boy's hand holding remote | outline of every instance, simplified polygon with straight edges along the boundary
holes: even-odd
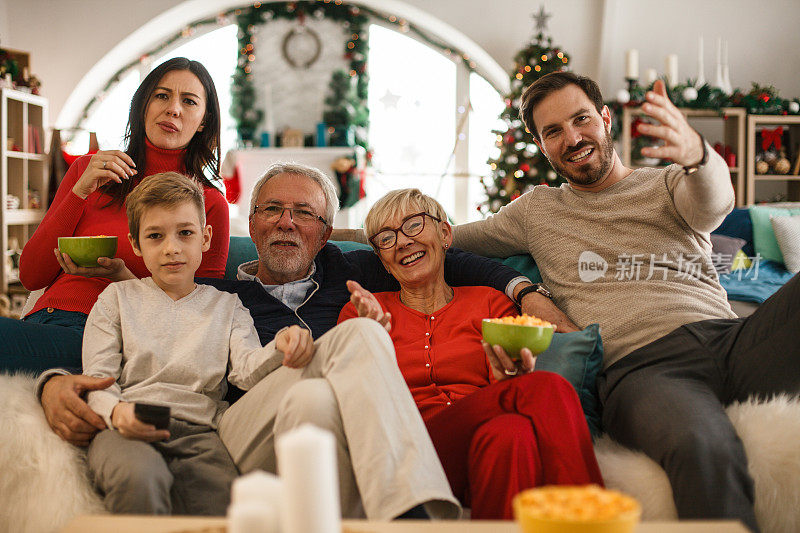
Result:
[[[147,442],[153,442],[167,439],[170,435],[168,430],[158,430],[153,425],[145,423],[136,418],[134,411],[134,404],[129,402],[119,402],[113,410],[111,415],[112,423],[122,436],[131,439],[139,440]]]

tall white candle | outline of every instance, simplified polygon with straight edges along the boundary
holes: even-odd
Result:
[[[341,533],[341,514],[338,490],[338,476],[335,455],[335,439],[331,433],[309,424],[305,424],[278,437],[276,441],[278,468],[284,487],[283,526],[283,533]]]
[[[626,55],[626,79],[637,79],[638,81],[639,75],[638,63],[639,59],[638,54],[638,49],[628,49]]]
[[[716,63],[714,87],[725,90],[725,86],[722,63],[722,39],[718,37],[717,42]]]
[[[658,78],[658,74],[656,70],[657,69],[650,68],[645,70],[645,77],[646,83],[648,86],[654,82]]]
[[[729,72],[728,51],[728,42],[726,39],[723,44],[723,73],[724,91],[727,95],[732,93],[732,86],[730,80]]]
[[[665,71],[668,83],[671,87],[676,85],[678,81],[678,56],[675,54],[670,54],[666,56],[665,63]]]
[[[696,82],[695,86],[698,88],[705,84],[704,71],[704,44],[703,37],[700,35],[698,45],[698,73]]]

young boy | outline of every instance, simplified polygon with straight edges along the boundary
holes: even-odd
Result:
[[[85,375],[117,379],[107,390],[89,392],[88,403],[104,419],[108,427],[95,437],[88,450],[88,464],[95,483],[104,495],[106,507],[114,513],[224,515],[229,501],[230,486],[238,471],[216,432],[217,423],[225,408],[226,379],[247,391],[275,367],[268,362],[266,348],[262,348],[251,317],[236,295],[194,283],[194,274],[211,242],[212,227],[205,224],[204,196],[199,184],[173,171],[146,177],[127,197],[128,236],[135,254],[142,257],[152,277],[112,283],[104,290],[88,316],[83,342],[83,366]],[[134,411],[135,401],[171,407],[168,430],[160,430],[138,419]]]

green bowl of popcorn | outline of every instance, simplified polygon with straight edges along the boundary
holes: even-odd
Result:
[[[96,260],[100,257],[107,257],[112,258],[116,255],[118,237],[114,236],[101,236],[58,237],[58,248],[61,253],[66,253],[75,264],[80,267],[95,267],[99,266]]]
[[[520,350],[528,347],[534,356],[546,350],[550,345],[556,327],[550,323],[540,319],[526,315],[516,317],[507,317],[491,319],[483,319],[482,324],[482,335],[484,340],[491,345],[500,345],[512,360],[520,360]]]

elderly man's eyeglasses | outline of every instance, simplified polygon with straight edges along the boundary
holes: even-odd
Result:
[[[401,232],[408,237],[413,237],[420,234],[423,230],[425,225],[425,217],[427,216],[440,223],[441,219],[425,212],[422,212],[408,216],[404,219],[400,227],[396,229],[384,229],[372,236],[369,240],[376,247],[380,249],[390,249],[397,243],[398,232]]]
[[[277,222],[283,215],[284,211],[289,211],[290,219],[296,224],[304,225],[313,223],[319,221],[326,225],[328,224],[325,219],[306,208],[302,207],[292,208],[294,207],[285,207],[279,204],[267,204],[263,205],[256,205],[253,209],[253,213],[258,215],[268,222]]]

